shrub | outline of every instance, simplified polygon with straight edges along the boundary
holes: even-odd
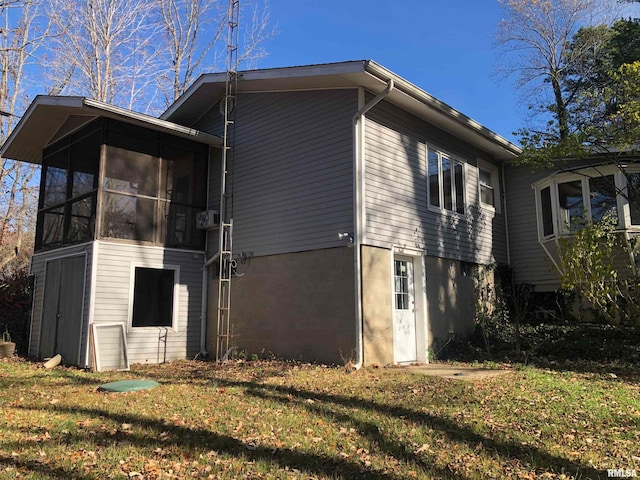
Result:
[[[32,279],[25,268],[11,273],[0,280],[0,324],[2,331],[7,330],[16,344],[17,351],[27,353],[28,343],[32,287]]]

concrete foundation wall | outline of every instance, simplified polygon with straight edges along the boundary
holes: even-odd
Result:
[[[467,264],[466,269],[461,262],[428,256],[425,260],[426,264],[426,280],[429,331],[428,336],[432,347],[447,340],[449,334],[466,335],[474,326],[475,305],[474,282],[472,271],[472,265]]]
[[[354,249],[346,247],[334,248],[252,258],[243,263],[238,263],[237,276],[232,279],[231,300],[231,345],[255,354],[273,354],[284,358],[331,363],[342,363],[355,358],[356,345],[354,279]],[[215,356],[215,341],[217,318],[217,280],[210,275],[209,293],[207,348],[211,356]]]
[[[364,361],[366,365],[377,364],[384,365],[394,363],[392,318],[393,314],[392,306],[391,281],[391,251],[387,249],[362,246],[362,284],[363,296],[362,307],[363,311]]]
[[[475,302],[475,286],[473,274],[474,265],[451,260],[427,256],[424,260],[426,269],[426,290],[427,330],[426,339],[429,347],[436,348],[448,339],[450,333],[462,336],[474,328]],[[392,250],[363,245],[362,255],[364,361],[367,366],[376,363],[382,365],[394,363],[393,335],[393,315],[391,273],[391,262]],[[424,333],[420,333],[424,307],[419,297],[423,286],[418,276],[420,257],[414,257],[415,291],[418,350],[426,348],[421,342],[425,339]]]

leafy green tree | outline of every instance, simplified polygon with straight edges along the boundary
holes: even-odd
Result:
[[[581,50],[581,61],[568,69],[565,84],[565,91],[574,97],[568,115],[571,120],[575,146],[588,153],[603,154],[623,151],[628,152],[637,141],[637,120],[633,114],[638,112],[637,102],[640,91],[637,84],[637,69],[632,66],[640,60],[640,22],[633,20],[619,20],[610,27],[602,25],[581,29],[574,36],[567,50]]]
[[[617,3],[588,0],[501,0],[504,10],[504,18],[498,26],[497,38],[500,55],[500,72],[518,77],[517,85],[526,97],[533,117],[546,120],[542,125],[532,122],[517,132],[524,150],[521,160],[528,163],[548,164],[560,158],[573,158],[591,154],[608,154],[632,143],[627,134],[634,131],[633,127],[622,123],[633,119],[628,110],[635,105],[628,100],[633,93],[631,89],[626,88],[625,115],[619,115],[620,102],[618,81],[629,77],[634,73],[621,67],[640,60],[640,22],[631,19],[609,22],[600,8],[604,5],[613,9]]]

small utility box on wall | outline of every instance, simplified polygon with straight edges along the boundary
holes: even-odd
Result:
[[[197,213],[196,224],[198,229],[206,230],[218,228],[220,221],[220,216],[218,210],[208,210]]]

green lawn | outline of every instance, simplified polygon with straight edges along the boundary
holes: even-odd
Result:
[[[165,479],[172,478],[364,478],[377,479],[444,478],[466,479],[481,478],[607,478],[607,469],[636,469],[640,476],[640,383],[637,377],[595,373],[560,372],[529,367],[510,371],[504,376],[473,382],[427,377],[398,368],[362,370],[350,373],[341,368],[271,362],[231,363],[223,366],[202,362],[176,362],[158,366],[134,366],[130,372],[90,373],[63,368],[46,371],[37,364],[14,359],[0,361],[0,478],[73,478],[82,479],[125,478]],[[101,383],[130,378],[154,379],[161,384],[157,389],[117,394],[96,391]]]

